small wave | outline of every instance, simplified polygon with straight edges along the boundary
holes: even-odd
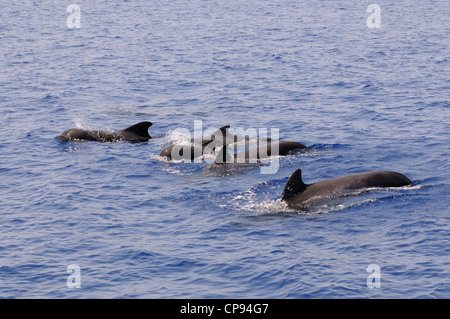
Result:
[[[150,155],[150,159],[157,161],[162,164],[161,170],[166,172],[172,174],[183,176],[197,174],[198,170],[196,163],[189,162],[191,161],[186,162],[182,160],[176,161],[167,159],[166,157],[154,154]]]
[[[225,164],[221,165],[217,164],[207,165],[200,173],[200,175],[214,177],[228,177],[243,174],[254,168],[260,167],[260,164],[234,163],[229,164]]]
[[[176,175],[185,175],[178,167],[172,166],[166,166],[162,168],[162,170],[168,173]]]
[[[260,202],[249,202],[241,207],[245,211],[250,212],[254,215],[262,215],[283,213],[290,212],[294,211],[290,208],[289,208],[287,204],[279,199],[275,200],[267,200]]]
[[[97,124],[93,125],[91,122],[93,121],[91,120],[87,121],[87,120],[79,118],[75,118],[73,121],[76,128],[92,131],[98,130],[110,132],[111,132],[115,131],[108,126],[104,127],[101,127]]]
[[[151,158],[149,159],[155,160],[161,162],[170,163],[171,161],[164,156],[162,156],[158,154],[153,154],[149,156]]]
[[[275,185],[273,182],[261,182],[245,191],[234,196],[228,203],[228,205],[233,207],[238,210],[250,213],[253,215],[264,215],[268,214],[281,213],[291,211],[285,202],[282,202],[279,198],[273,199],[267,198],[273,194],[273,192],[268,190],[274,189]]]

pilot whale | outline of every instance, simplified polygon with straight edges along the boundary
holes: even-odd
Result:
[[[227,151],[227,145],[233,143],[234,137],[233,135],[228,135],[228,130],[229,126],[224,126],[216,134],[215,138],[218,140],[213,144],[209,144],[209,146],[214,145],[214,147],[221,147],[217,153],[214,164],[246,163],[259,164],[258,160],[273,156],[286,156],[302,150],[308,150],[308,147],[300,143],[288,141],[272,142],[272,138],[265,139],[268,144],[251,148],[241,152],[230,155]],[[258,145],[264,139],[258,140]],[[222,135],[220,139],[220,131]]]
[[[263,159],[267,157],[274,156],[285,156],[290,155],[302,150],[306,150],[309,148],[301,143],[289,141],[279,141],[281,142],[271,143],[253,148],[234,154],[234,158],[238,160],[240,159],[242,160],[249,161],[252,159]]]
[[[225,125],[220,128],[209,136],[203,139],[191,139],[191,144],[178,144],[174,143],[166,147],[160,151],[160,156],[165,157],[170,160],[194,160],[194,159],[204,155],[205,147],[216,140],[216,136],[226,136],[226,130],[231,126]],[[210,151],[213,151],[215,148],[214,144]]]
[[[239,143],[245,142],[245,145],[248,146],[251,142],[255,140],[259,142],[261,141],[266,142],[270,142],[273,140],[270,138],[252,138],[248,136],[243,136],[232,134],[230,134],[227,129],[224,136],[226,144]],[[206,137],[200,138],[193,138],[191,139],[191,143],[201,144],[205,141],[209,140],[213,140],[219,133],[220,135],[220,131],[231,127],[228,125],[226,126],[222,127],[212,134]]]
[[[258,163],[258,160],[264,159],[273,156],[285,156],[290,155],[303,150],[308,150],[308,147],[302,144],[297,142],[285,141],[281,141],[276,143],[271,143],[246,150],[232,155],[227,152],[227,146],[228,145],[224,144],[216,157],[215,164],[234,163]]]
[[[345,195],[345,191],[376,187],[376,188],[397,187],[405,186],[414,184],[407,177],[399,173],[390,171],[373,171],[343,176],[310,184],[305,184],[302,179],[302,171],[298,168],[289,178],[282,193],[281,200],[287,203],[290,208],[306,208],[311,204],[323,201],[328,199]]]
[[[204,141],[201,145],[192,144],[172,144],[166,147],[160,151],[160,156],[167,158],[169,160],[189,160],[193,161],[194,159],[202,156],[204,148],[210,143],[214,141],[213,139]]]
[[[150,122],[140,122],[123,130],[117,131],[106,131],[90,130],[86,130],[79,128],[73,128],[66,130],[56,137],[62,142],[74,141],[81,140],[96,141],[101,142],[115,142],[120,141],[139,142],[143,142],[148,141],[151,137],[148,132],[148,128],[153,124]]]

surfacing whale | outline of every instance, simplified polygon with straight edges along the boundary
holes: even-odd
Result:
[[[302,179],[302,171],[298,168],[290,177],[286,184],[281,197],[281,200],[287,203],[290,208],[302,209],[307,207],[314,203],[325,201],[335,197],[339,197],[345,195],[346,191],[370,188],[375,188],[398,187],[405,186],[414,184],[407,177],[399,173],[390,171],[374,171],[348,175],[317,182],[312,184],[305,184]]]
[[[262,159],[273,156],[286,156],[291,155],[304,150],[308,150],[308,147],[301,143],[289,141],[282,141],[278,142],[270,143],[263,145],[240,152],[233,155],[235,159],[239,162],[239,160],[246,162],[256,159]]]
[[[248,149],[244,151],[233,154],[229,154],[227,151],[227,145],[224,143],[220,150],[218,152],[215,162],[217,164],[244,163],[259,163],[259,160],[263,160],[272,156],[286,156],[294,154],[300,151],[308,150],[308,147],[298,142],[284,141],[279,142],[269,143],[268,144]]]
[[[106,142],[128,141],[129,142],[143,142],[148,141],[151,137],[148,132],[148,128],[153,124],[150,122],[140,122],[123,130],[117,131],[108,131],[90,130],[86,130],[79,128],[73,128],[66,130],[56,137],[62,142],[75,141],[85,140],[89,141]]]
[[[179,144],[175,143],[170,145],[166,147],[160,151],[160,156],[167,158],[169,160],[193,160],[204,155],[204,151],[206,146],[215,141],[216,136],[222,136],[226,134],[226,130],[231,126],[225,125],[220,128],[208,137],[201,139],[191,139],[191,144]],[[214,151],[216,146],[213,146],[209,151]]]

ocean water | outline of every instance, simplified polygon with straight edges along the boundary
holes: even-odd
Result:
[[[450,1],[291,1],[287,0],[175,1],[85,1],[28,0],[2,2],[0,15],[0,298],[450,298],[449,128],[450,124]],[[207,161],[196,163],[170,162],[157,156],[180,128],[192,133],[200,122],[203,132],[228,124],[233,128],[278,129],[280,138],[306,144],[312,151],[278,159],[279,167],[273,174],[262,174],[259,167],[233,166],[223,170],[211,169]],[[369,170],[395,170],[408,176],[416,186],[372,191],[327,202],[306,212],[291,211],[279,200],[287,178],[299,167],[306,183]],[[55,137],[69,127],[106,130],[121,129],[141,121],[152,121],[149,132],[154,138],[145,143],[60,143]],[[380,28],[370,28],[368,6],[374,2],[380,7]],[[73,3],[80,7],[80,25],[72,27],[69,7]]]

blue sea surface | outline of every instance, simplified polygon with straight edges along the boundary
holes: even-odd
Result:
[[[130,0],[86,1],[27,0],[1,2],[0,11],[0,298],[450,298],[450,165],[450,1],[376,0],[380,10],[380,28],[369,28],[371,1],[226,0],[158,1]],[[157,155],[181,128],[193,134],[196,123],[201,123],[203,132],[229,124],[232,128],[278,129],[280,138],[306,144],[312,151],[279,158],[279,168],[272,174],[262,174],[259,167],[237,166],[224,170],[211,169],[207,160],[199,163],[170,162]],[[414,186],[371,191],[331,201],[305,212],[291,210],[279,199],[288,177],[301,167],[305,183],[371,170],[390,170],[402,173],[415,182]],[[149,132],[154,138],[144,143],[61,142],[55,137],[70,127],[118,131],[141,121],[152,121]],[[75,11],[66,10],[71,3],[80,6],[80,27],[69,24]],[[380,269],[374,276],[369,265],[377,265]],[[80,272],[72,272],[72,265],[77,265]]]

